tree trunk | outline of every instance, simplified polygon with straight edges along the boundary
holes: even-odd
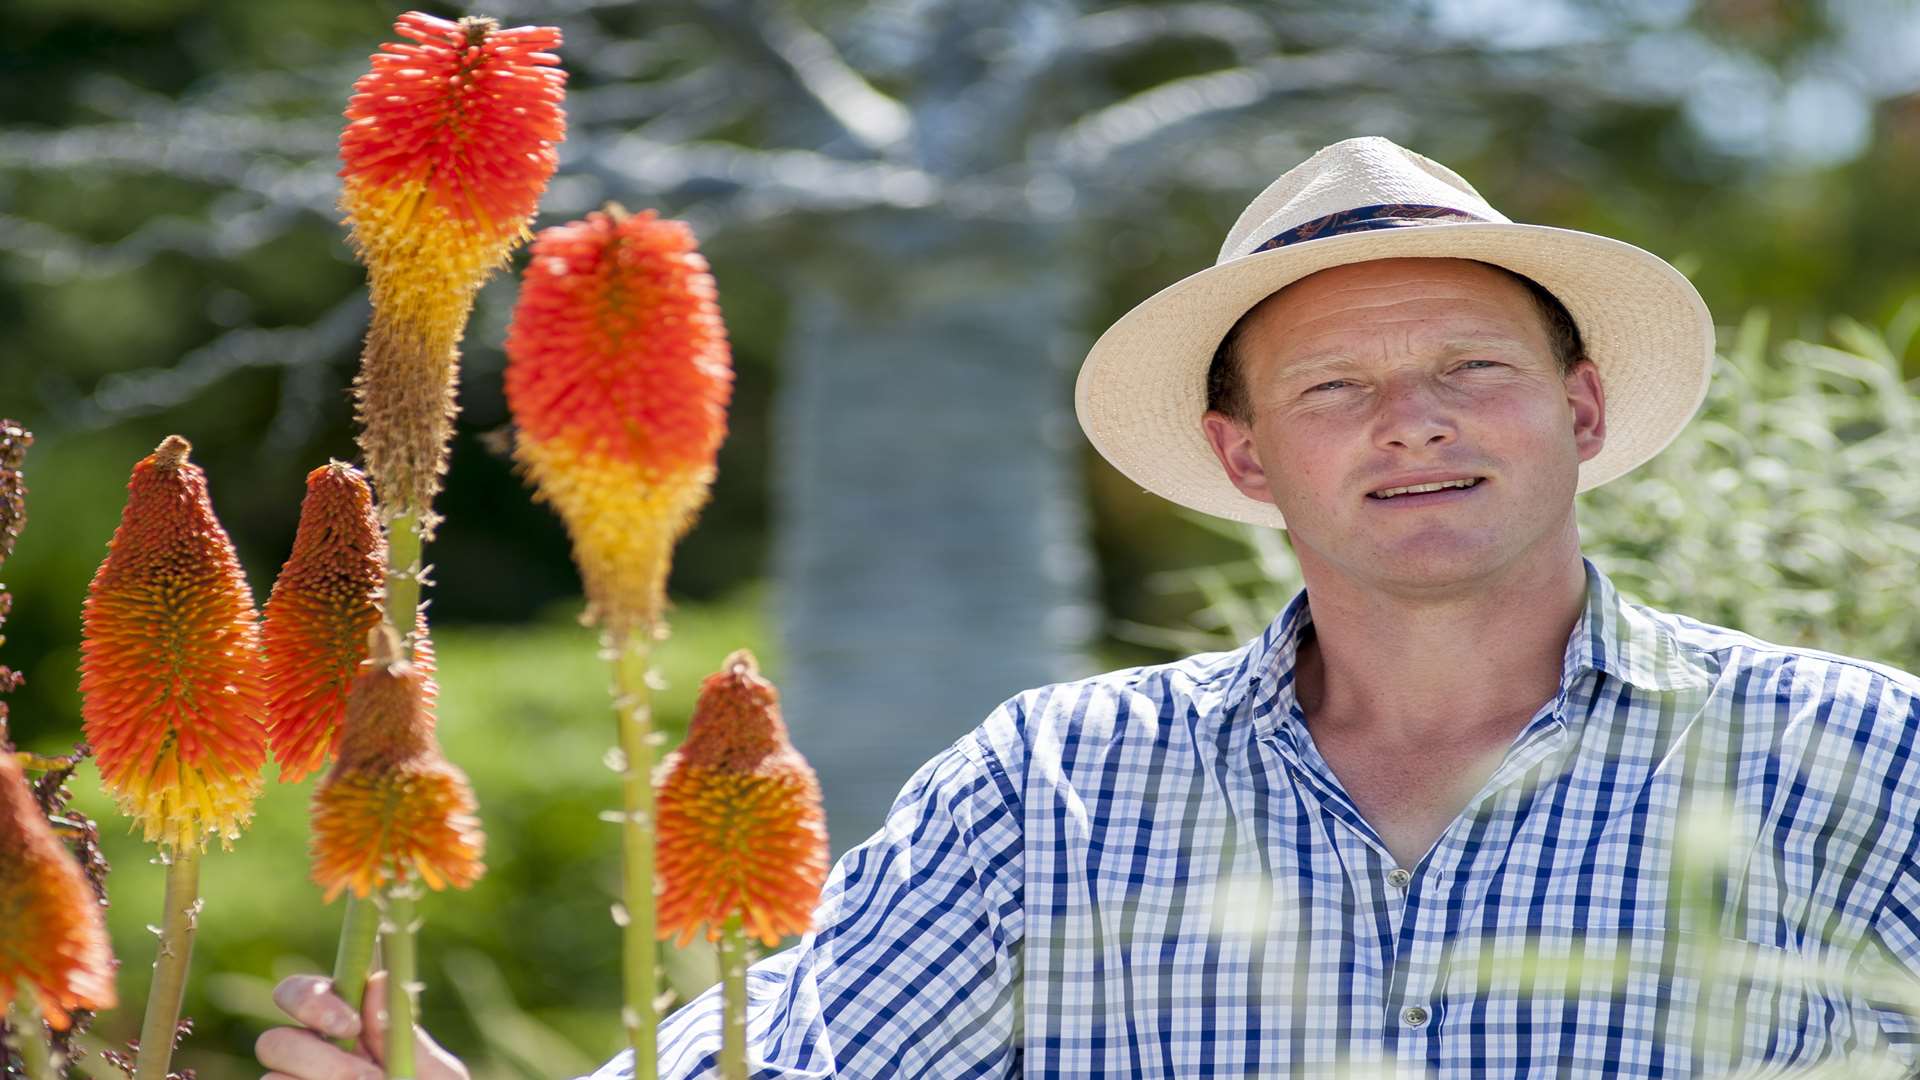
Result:
[[[1097,625],[1089,599],[1092,566],[1077,468],[1078,435],[1069,407],[1071,378],[1084,349],[1076,329],[1086,284],[1059,269],[1061,245],[1047,230],[936,218],[868,220],[841,226],[812,253],[794,310],[776,419],[776,605],[784,652],[783,699],[796,743],[819,771],[836,855],[870,835],[911,773],[1019,690],[1086,672],[1085,647]]]

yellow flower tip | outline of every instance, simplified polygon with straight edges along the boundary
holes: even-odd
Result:
[[[708,940],[717,940],[728,916],[740,914],[744,926],[768,946],[777,945],[782,935],[806,932],[828,872],[828,843],[818,781],[812,768],[791,744],[779,710],[777,689],[760,675],[752,653],[740,649],[703,683],[685,743],[662,763],[656,799],[659,937],[675,937],[684,947],[703,926]]]
[[[55,835],[31,793],[26,776],[10,747],[0,740],[0,911],[3,915],[0,952],[0,1014],[4,1014],[22,985],[31,993],[41,1014],[55,1030],[67,1030],[73,1009],[100,1011],[116,1006],[114,961],[100,903],[77,862]]]
[[[338,760],[312,796],[312,876],[329,901],[348,889],[361,898],[395,883],[417,878],[431,888],[468,887],[482,875],[484,841],[471,788],[463,772],[445,760],[433,738],[424,671],[401,656],[398,636],[375,628],[369,661],[352,685]]]
[[[214,514],[203,471],[186,460],[187,442],[175,435],[134,467],[123,515],[84,601],[80,685],[85,736],[95,749],[105,787],[149,839],[175,848],[202,847],[211,833],[228,846],[250,819],[267,752],[266,693],[259,628],[252,595],[230,540]]]
[[[175,434],[166,437],[156,448],[151,456],[155,466],[163,468],[177,468],[185,464],[191,451],[191,444],[182,436]]]
[[[522,434],[515,454],[536,484],[536,498],[554,507],[568,529],[588,602],[585,622],[602,627],[616,637],[656,637],[667,607],[666,587],[675,546],[706,501],[712,480],[712,469],[663,473],[632,462],[581,451],[566,440],[539,441]]]

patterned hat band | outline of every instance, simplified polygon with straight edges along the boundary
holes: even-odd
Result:
[[[1409,203],[1387,203],[1352,208],[1314,219],[1276,235],[1248,253],[1253,254],[1323,237],[1381,229],[1426,225],[1438,222],[1482,222],[1490,220],[1452,207]]]

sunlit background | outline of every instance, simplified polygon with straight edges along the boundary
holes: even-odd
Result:
[[[1089,451],[1070,415],[1070,380],[1090,341],[1130,305],[1212,261],[1225,230],[1252,195],[1325,142],[1382,134],[1455,167],[1511,218],[1605,233],[1656,251],[1690,274],[1717,315],[1725,361],[1703,419],[1665,458],[1585,500],[1589,549],[1632,595],[1761,634],[1920,667],[1911,578],[1920,553],[1920,404],[1904,381],[1920,364],[1920,6],[1903,0],[1615,0],[1088,5],[1052,0],[514,2],[428,10],[561,26],[571,131],[538,224],[556,224],[613,200],[692,221],[719,280],[739,381],[714,501],[678,553],[666,723],[682,724],[693,684],[735,646],[754,646],[784,689],[795,740],[821,772],[836,852],[868,836],[910,772],[1009,695],[1040,682],[1232,643],[1266,623],[1292,586],[1283,537],[1210,527],[1137,490]],[[402,8],[353,0],[13,0],[0,53],[0,412],[30,427],[28,526],[3,577],[16,597],[0,658],[28,676],[12,703],[14,740],[54,752],[80,737],[76,680],[80,600],[118,517],[129,467],[169,432],[189,437],[260,599],[289,551],[306,470],[355,453],[347,393],[367,315],[364,281],[336,219],[335,151],[347,89]],[[488,1078],[588,1072],[618,1047],[617,847],[596,812],[617,800],[601,758],[613,726],[560,524],[531,501],[505,455],[500,345],[515,286],[505,273],[484,291],[464,347],[460,425],[432,561],[446,751],[473,775],[490,839],[490,875],[475,891],[426,902],[427,1024]],[[245,1076],[279,974],[326,968],[339,918],[305,881],[305,786],[271,789],[252,833],[206,866],[207,913],[186,1008],[199,1025],[176,1059],[206,1080]],[[110,835],[122,1001],[94,1030],[109,1043],[136,1033],[161,878],[85,774],[76,783]],[[690,993],[710,980],[700,955],[669,955],[676,986]]]

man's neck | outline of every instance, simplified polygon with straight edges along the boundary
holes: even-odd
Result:
[[[1435,739],[1508,736],[1558,691],[1566,643],[1583,607],[1586,579],[1576,542],[1569,553],[1515,571],[1464,594],[1438,598],[1406,598],[1354,587],[1337,574],[1308,577],[1313,636],[1300,651],[1297,691],[1303,708],[1315,726],[1363,736],[1382,749],[1432,747]]]

